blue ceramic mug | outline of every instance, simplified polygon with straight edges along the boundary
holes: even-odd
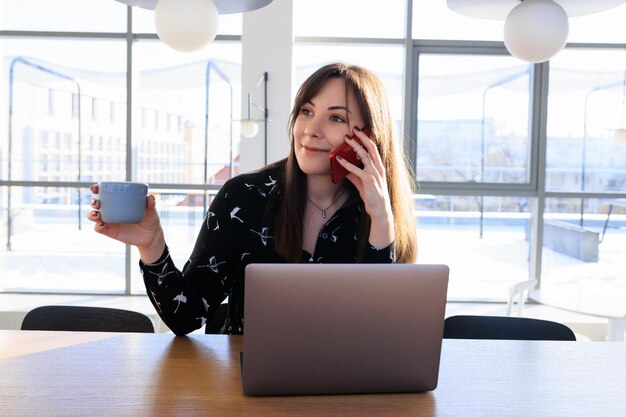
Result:
[[[99,189],[98,197],[100,201],[100,215],[103,221],[109,223],[122,223],[127,224],[140,222],[145,215],[146,201],[148,185],[144,183],[124,182],[115,182],[103,181],[98,183]]]

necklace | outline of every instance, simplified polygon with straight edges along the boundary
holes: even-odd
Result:
[[[307,194],[307,197],[308,201],[321,211],[321,215],[325,220],[326,216],[326,211],[334,205],[344,193],[345,191],[345,187],[339,194],[332,202],[329,206],[323,209],[316,204]]]

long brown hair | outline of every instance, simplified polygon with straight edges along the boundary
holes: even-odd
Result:
[[[393,139],[393,121],[388,103],[386,91],[377,76],[362,67],[340,63],[333,63],[320,68],[307,79],[299,89],[289,118],[288,133],[291,142],[290,151],[287,160],[283,181],[282,199],[275,194],[270,202],[270,209],[273,213],[274,223],[275,250],[290,262],[299,262],[302,255],[303,229],[307,190],[306,175],[300,168],[296,159],[293,135],[294,124],[302,106],[316,96],[330,78],[339,78],[345,79],[346,91],[346,101],[349,90],[354,93],[366,126],[370,131],[370,137],[376,144],[386,171],[387,184],[395,223],[395,236],[396,260],[400,263],[412,263],[416,261],[417,249],[416,226],[412,182],[405,159],[398,150]],[[369,234],[370,218],[363,209],[359,223],[361,237],[357,254],[357,260],[361,260]]]

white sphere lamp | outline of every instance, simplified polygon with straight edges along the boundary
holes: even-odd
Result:
[[[273,0],[115,0],[130,6],[138,7],[155,11],[154,21],[158,37],[169,46],[181,52],[190,52],[200,49],[212,41],[216,36],[218,25],[218,14],[241,13],[262,8],[270,4]]]
[[[548,60],[564,47],[566,43],[569,29],[568,17],[576,17],[608,10],[624,4],[626,0],[446,0],[446,4],[450,10],[468,17],[497,20],[505,20],[504,31],[504,42],[507,49],[513,56],[529,62],[536,63]]]
[[[212,42],[217,33],[219,16],[217,8],[213,0],[159,0],[155,6],[154,20],[157,34],[162,41],[172,48],[182,52],[189,52],[197,50]]]
[[[569,30],[568,16],[564,9],[553,0],[525,0],[514,7],[505,19],[504,30],[504,42],[507,49],[512,55],[522,60],[533,63],[540,63],[548,60],[558,53],[566,44]]]
[[[242,121],[241,126],[241,134],[245,137],[250,138],[255,137],[259,130],[259,126],[258,124],[255,120],[251,119],[246,119]]]

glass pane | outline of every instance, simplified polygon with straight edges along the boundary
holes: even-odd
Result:
[[[0,212],[2,221],[7,227],[3,229],[0,246],[0,291],[86,292],[123,293],[125,288],[124,267],[124,245],[93,232],[92,223],[86,219],[91,197],[90,190],[58,187],[2,187],[0,194]]]
[[[132,9],[133,33],[156,33],[156,29],[154,23],[154,11],[147,9],[136,7]],[[217,35],[241,35],[242,31],[242,13],[219,15],[218,31]]]
[[[3,82],[8,88],[0,90],[0,99],[8,105],[0,116],[3,125],[12,127],[0,132],[0,174],[2,179],[52,181],[87,181],[105,179],[123,179],[125,174],[126,76],[118,70],[125,67],[124,42],[106,41],[17,40],[4,40]],[[103,57],[107,65],[98,65]],[[72,59],[65,59],[71,53]]]
[[[448,300],[503,300],[508,298],[508,286],[528,280],[528,257],[529,245],[525,238],[525,230],[530,218],[528,198],[512,197],[447,196],[419,195],[417,201],[418,213],[418,263],[442,263],[450,266],[450,279],[448,293]]]
[[[472,18],[451,11],[446,5],[446,1],[442,0],[418,0],[413,2],[413,26],[412,30],[413,38],[418,39],[457,40],[488,40],[503,41],[503,21]]]
[[[447,55],[421,54],[419,58],[419,79],[417,157],[417,176],[419,181],[437,181],[507,183],[523,183],[528,182],[530,164],[529,159],[529,76],[531,67],[507,56]]]
[[[202,191],[151,190],[148,192],[156,197],[156,205],[171,256],[178,269],[182,269],[190,255],[196,242],[205,214],[211,202],[217,191],[211,191],[207,193]],[[131,290],[133,294],[145,294],[146,290],[138,265],[139,259],[139,252],[133,249],[131,267]]]
[[[546,201],[546,209],[543,239],[543,263],[541,285],[541,297],[546,303],[570,310],[584,312],[588,314],[609,317],[623,317],[623,308],[626,295],[626,208],[626,199],[575,199],[551,198]],[[624,333],[610,323],[607,337],[611,340],[623,340]]]
[[[176,183],[221,184],[238,172],[239,138],[239,123],[233,122],[240,118],[240,44],[213,44],[206,50],[196,53],[179,53],[158,42],[140,42],[134,49],[134,56],[138,72],[138,93],[134,124],[136,133],[137,165],[133,178],[150,183]]]
[[[318,0],[314,1],[296,0],[294,4],[294,24],[293,28],[295,36],[357,37],[370,38],[404,38],[405,6],[405,0],[387,0],[383,2],[368,2],[365,8],[362,0]]]
[[[566,50],[557,55],[550,63],[550,91],[548,103],[547,146],[547,160],[546,189],[552,191],[580,191],[613,192],[626,191],[626,175],[624,171],[624,161],[626,161],[626,147],[619,135],[626,127],[626,52],[616,51]]]
[[[626,229],[626,199],[592,199],[550,198],[546,200],[542,277],[542,287],[547,286],[570,284],[582,285],[586,282],[593,281],[619,289],[624,289],[626,285]]]
[[[362,66],[375,73],[382,81],[388,94],[393,119],[396,123],[396,134],[399,139],[403,128],[403,113],[402,109],[404,93],[403,89],[404,67],[404,48],[396,46],[391,46],[308,44],[295,44],[293,52],[294,78],[293,92],[295,92],[306,78],[323,65],[333,62],[345,62]]]
[[[0,0],[0,30],[53,31],[114,32],[126,32],[126,5],[113,0],[6,0]],[[78,16],[81,18],[70,18],[70,16]]]

